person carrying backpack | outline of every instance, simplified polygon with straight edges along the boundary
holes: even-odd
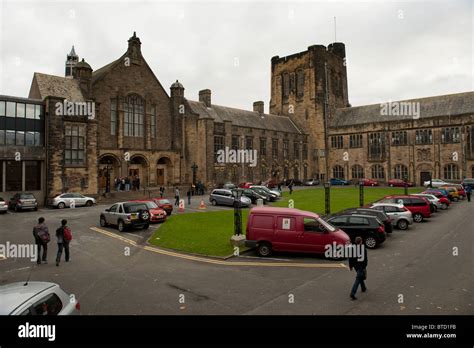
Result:
[[[35,242],[37,246],[37,262],[38,266],[42,262],[47,264],[47,245],[50,240],[50,236],[48,228],[44,223],[45,219],[41,216],[38,220],[38,224],[33,229],[33,235],[35,239]],[[43,249],[42,257],[40,257],[41,249]]]
[[[65,262],[69,262],[70,257],[69,250],[69,244],[72,239],[72,234],[70,229],[67,225],[67,220],[63,219],[61,222],[61,227],[59,227],[56,231],[56,233],[58,248],[56,260],[56,266],[59,266],[63,248],[64,248],[65,252]]]

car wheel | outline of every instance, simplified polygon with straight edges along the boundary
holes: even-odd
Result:
[[[369,249],[373,249],[377,247],[378,243],[377,239],[373,236],[368,236],[365,241],[365,244]]]
[[[415,213],[413,216],[414,221],[418,223],[422,222],[423,220],[423,216],[419,213]]]
[[[90,200],[89,199],[86,203],[86,206],[89,207],[93,205],[93,202]]]
[[[100,226],[102,227],[106,227],[108,225],[106,220],[104,216],[101,216],[100,219]]]
[[[149,224],[145,224],[143,227],[144,231],[145,230],[149,228]]]
[[[125,231],[125,225],[123,221],[121,220],[119,220],[118,223],[118,230],[121,232]]]
[[[398,221],[397,224],[398,229],[402,230],[406,230],[407,229],[409,225],[407,221],[403,219],[402,219]]]
[[[15,212],[19,212],[20,210],[17,205],[15,205],[14,210]]]
[[[457,198],[456,196],[453,200],[456,202],[460,201],[459,200],[458,196]]]
[[[140,220],[144,221],[148,221],[150,218],[150,214],[148,210],[140,210],[139,212],[139,216]]]
[[[64,202],[60,202],[58,205],[59,210],[60,209],[64,209],[66,206]]]
[[[214,206],[217,206],[217,204],[216,200],[211,200],[211,204]]]
[[[391,187],[393,187],[393,184],[388,185]]]
[[[271,255],[272,251],[272,249],[270,243],[266,242],[262,242],[261,244],[260,242],[257,248],[257,251],[260,256],[265,257]]]
[[[442,203],[441,209],[444,210],[448,209],[448,205],[446,203]]]

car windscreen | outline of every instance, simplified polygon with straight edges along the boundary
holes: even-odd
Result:
[[[148,209],[154,209],[158,208],[157,204],[151,201],[147,202],[145,202],[146,205]]]
[[[317,221],[328,231],[333,232],[337,230],[336,228],[329,223],[320,218],[317,218]]]
[[[21,194],[21,199],[35,199],[35,197],[31,194]]]
[[[171,204],[169,200],[165,199],[161,200],[159,200],[159,203],[162,204]]]
[[[142,203],[126,203],[122,206],[124,206],[125,213],[134,213],[139,211],[140,210],[147,210],[147,208],[146,204]]]

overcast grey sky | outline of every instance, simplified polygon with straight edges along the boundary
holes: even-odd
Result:
[[[128,38],[136,31],[141,40],[143,55],[166,90],[177,79],[184,84],[186,98],[196,100],[199,89],[210,88],[214,104],[251,109],[253,101],[264,100],[267,112],[270,95],[270,58],[275,55],[284,56],[303,51],[313,44],[328,44],[334,41],[334,16],[337,17],[337,40],[346,43],[349,86],[349,100],[353,106],[393,100],[447,94],[474,90],[473,27],[473,1],[391,1],[351,2],[325,1],[272,2],[234,1],[221,2],[199,1],[190,2],[150,1],[0,1],[0,94],[27,97],[33,73],[38,72],[63,76],[66,55],[74,44],[78,55],[83,58],[96,70],[121,56],[126,51]]]

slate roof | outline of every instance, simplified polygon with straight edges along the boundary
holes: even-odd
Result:
[[[41,99],[44,100],[47,96],[51,96],[63,98],[76,102],[85,101],[85,99],[81,91],[79,83],[76,79],[69,78],[35,72],[34,75],[34,80],[36,80]]]
[[[410,102],[419,103],[419,118],[425,118],[442,117],[467,114],[474,114],[474,92],[467,92],[463,93],[421,98],[398,101],[399,102]],[[390,122],[408,120],[414,119],[412,115],[399,116],[389,115],[381,115],[381,104],[374,104],[355,107],[337,109],[333,118],[330,123],[330,127],[340,127],[358,125],[372,123]]]
[[[259,129],[263,129],[271,131],[277,131],[289,133],[294,133],[303,134],[290,119],[290,117],[267,114],[261,114],[257,112],[222,106],[217,105],[213,105],[209,108],[202,102],[188,100],[189,105],[194,113],[200,114],[199,118],[212,118],[216,122],[232,121],[232,125],[243,127],[249,127]]]

